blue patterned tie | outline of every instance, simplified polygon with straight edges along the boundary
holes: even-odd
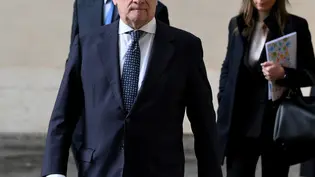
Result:
[[[129,47],[125,56],[125,61],[123,66],[122,79],[122,84],[123,98],[125,110],[128,112],[130,111],[135,100],[138,92],[138,85],[140,69],[140,62],[141,56],[140,51],[139,40],[141,36],[142,32],[140,31],[131,31],[130,33],[132,41],[131,45]]]

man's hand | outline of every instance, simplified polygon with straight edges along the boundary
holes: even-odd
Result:
[[[273,62],[265,62],[261,64],[263,73],[265,77],[268,81],[273,81],[281,79],[283,79],[285,75],[285,71],[283,67],[279,64],[277,64]]]

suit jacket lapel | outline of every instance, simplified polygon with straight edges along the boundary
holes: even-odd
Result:
[[[118,42],[119,38],[118,37],[118,28],[119,21],[116,21],[111,24],[107,26],[104,26],[104,31],[105,31],[101,36],[101,41],[102,41],[97,47],[99,55],[100,58],[105,72],[111,88],[115,97],[115,99],[121,108],[121,110],[125,110],[123,108],[123,103],[121,93],[120,74],[120,70]]]
[[[247,36],[246,38],[243,34],[243,31],[246,26],[244,21],[241,15],[240,15],[236,18],[237,23],[236,23],[238,31],[234,34],[235,38],[234,46],[233,47],[237,48],[236,53],[232,55],[236,55],[233,58],[235,57],[235,61],[234,61],[237,67],[238,69],[245,56],[246,58],[245,54],[247,52],[243,49],[246,49],[248,45],[248,43]]]
[[[145,96],[152,86],[157,82],[159,78],[163,73],[167,67],[173,55],[174,51],[172,42],[174,37],[169,33],[168,26],[161,23],[157,21],[157,27],[156,32],[153,43],[152,50],[148,65],[144,79],[133,107],[129,114],[131,114],[138,106],[141,101]],[[97,47],[98,52],[105,72],[116,100],[120,106],[122,111],[124,109],[121,89],[120,74],[119,51],[118,45],[119,39],[118,35],[119,21],[116,21],[111,24],[105,27],[104,32],[101,36],[101,41]]]
[[[130,113],[132,113],[137,107],[141,102],[141,101],[154,85],[156,83],[167,67],[173,55],[174,51],[174,47],[172,43],[174,38],[170,32],[169,34],[170,31],[168,26],[162,23],[157,20],[157,27],[156,32],[153,43],[152,50],[145,76],[143,82],[142,86],[140,89],[137,97],[133,107]]]
[[[282,36],[281,28],[280,28],[279,24],[278,24],[275,16],[271,14],[271,15],[268,16],[264,21],[265,25],[267,26],[269,30],[266,41],[269,41],[277,38]]]
[[[281,29],[277,21],[275,16],[272,14],[271,13],[264,21],[265,25],[267,26],[269,30],[267,35],[266,42],[273,40],[282,36],[283,36],[284,32],[281,32]],[[260,57],[260,62],[263,62],[267,60],[265,45],[262,52],[262,53]],[[284,30],[286,30],[285,28]]]

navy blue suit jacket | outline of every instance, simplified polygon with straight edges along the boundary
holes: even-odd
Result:
[[[118,28],[119,20],[111,24],[101,27],[92,33],[76,36],[74,40],[49,125],[45,150],[42,175],[55,174],[66,174],[71,137],[80,116],[83,111],[84,127],[84,133],[83,145],[79,153],[79,177],[121,177],[119,171],[123,170],[124,177],[184,177],[184,152],[182,139],[183,131],[183,120],[186,107],[187,114],[191,124],[195,139],[195,150],[198,162],[198,171],[199,177],[222,177],[221,169],[218,157],[216,124],[215,119],[215,113],[212,102],[212,92],[209,84],[203,59],[203,53],[200,39],[189,33],[169,26],[157,20],[157,28],[146,76],[131,111],[127,114],[124,110],[121,92],[118,41]]]

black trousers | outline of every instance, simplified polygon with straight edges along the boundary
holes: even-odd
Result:
[[[300,176],[307,177],[315,177],[315,159],[314,159],[307,161],[301,164],[300,171]]]
[[[274,121],[277,108],[273,103],[269,102],[266,107],[266,110],[264,114],[264,119],[262,125],[262,130],[259,137],[246,137],[244,136],[240,138],[230,146],[227,156],[226,161],[227,173],[227,177],[255,177],[255,174],[257,163],[260,156],[261,158],[262,177],[288,177],[289,170],[290,166],[286,163],[285,156],[282,152],[280,146],[275,143],[272,138],[273,132]]]

